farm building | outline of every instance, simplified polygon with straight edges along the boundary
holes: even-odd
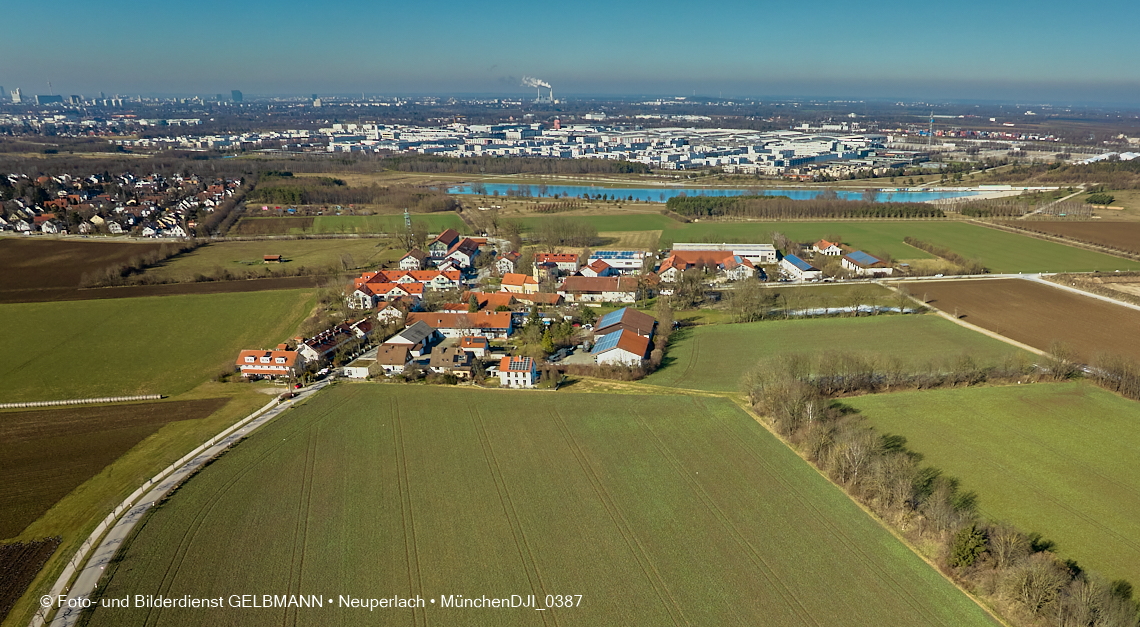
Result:
[[[505,356],[500,360],[499,369],[500,386],[504,387],[519,388],[533,388],[537,383],[538,376],[536,363],[530,358],[518,356]]]
[[[849,270],[859,276],[890,276],[893,272],[893,268],[885,262],[862,251],[854,251],[843,256],[841,262],[843,267]]]
[[[519,294],[530,294],[538,292],[538,282],[535,278],[528,275],[512,273],[508,273],[503,276],[501,284],[501,290],[507,292]]]
[[[617,274],[635,274],[641,271],[646,256],[646,252],[631,250],[597,250],[592,253],[587,261],[587,265],[599,260],[605,262]]]
[[[598,320],[594,326],[594,334],[599,335],[606,335],[621,330],[629,330],[636,334],[652,338],[658,322],[651,316],[632,308],[624,307],[607,314]]]
[[[777,260],[777,254],[774,245],[770,244],[719,244],[697,243],[674,243],[672,253],[683,252],[719,252],[742,257],[747,259],[755,265],[775,264]]]
[[[785,255],[780,262],[779,267],[781,272],[793,280],[817,280],[823,276],[821,271],[796,255]]]
[[[651,348],[650,338],[636,333],[627,329],[622,329],[601,337],[591,352],[596,362],[600,365],[621,365],[633,367],[640,366],[649,355]]]
[[[755,264],[746,257],[727,251],[707,250],[709,251],[688,250],[686,251],[675,251],[663,261],[657,273],[664,282],[679,282],[682,273],[691,268],[713,270],[719,275],[731,281],[742,280],[755,275]]]
[[[407,321],[411,324],[424,323],[436,330],[445,337],[461,337],[469,335],[480,335],[490,338],[506,338],[514,331],[511,312],[497,312],[481,311],[472,313],[413,312],[408,314]]]
[[[572,276],[566,279],[557,292],[568,302],[635,302],[638,286],[636,277],[594,277]]]
[[[276,254],[272,255],[263,255],[263,262],[268,264],[269,263],[279,263],[283,262],[282,255]]]
[[[343,373],[345,377],[355,379],[365,379],[369,377],[371,373],[371,366],[375,364],[376,360],[372,357],[361,356],[353,361],[349,364],[343,367]]]
[[[282,344],[275,350],[241,350],[235,364],[243,377],[256,376],[281,377],[293,377],[305,367],[306,359],[297,351],[288,349],[288,345]]]
[[[842,249],[837,243],[833,243],[822,239],[813,244],[813,252],[818,255],[833,256],[840,256],[843,254]]]

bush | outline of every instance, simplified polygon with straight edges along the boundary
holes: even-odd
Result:
[[[1093,205],[1111,205],[1115,198],[1113,195],[1101,192],[1095,193],[1087,197],[1086,202]]]
[[[979,557],[987,551],[988,544],[987,538],[983,531],[979,530],[975,524],[971,524],[959,531],[955,536],[949,559],[949,564],[954,567],[961,568],[972,566]]]

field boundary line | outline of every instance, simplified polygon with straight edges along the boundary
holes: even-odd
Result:
[[[952,315],[945,312],[939,308],[935,307],[923,302],[910,293],[904,294],[914,302],[929,309],[943,318],[965,328],[1008,344],[1039,356],[1045,356],[1047,352],[1022,343],[997,333],[957,318]],[[893,286],[885,282],[880,282],[880,284],[896,293],[900,293],[897,287]]]
[[[768,425],[765,419],[753,410],[742,397],[728,397],[759,425],[775,438],[829,484],[835,487],[851,502],[931,568],[936,573],[976,604],[980,608],[993,620],[1004,627],[1014,627],[994,610],[939,569],[935,563],[921,552],[897,530],[827,476],[824,472],[804,456],[783,437]]]
[[[913,610],[933,624],[941,623],[920,600],[891,574],[885,565],[867,551],[840,526],[835,524],[829,516],[809,498],[793,485],[791,481],[774,467],[771,459],[758,454],[756,450],[749,447],[741,434],[733,430],[729,430],[730,437],[741,451],[754,459],[774,483],[783,486],[789,496],[799,502],[806,509],[814,513],[822,528],[853,554],[861,558],[861,563],[869,572],[874,574],[900,598],[905,599]],[[711,415],[702,399],[694,399],[706,414]]]
[[[1140,255],[1129,253],[1107,246],[1084,241],[1067,238],[1045,233],[1041,233],[1024,228],[995,223],[988,223],[976,220],[968,220],[967,222],[995,230],[1032,238],[1067,246],[1074,248],[1098,253],[1131,261],[1140,260]],[[1027,224],[1033,224],[1035,221],[1026,221]]]
[[[35,401],[4,403],[0,403],[0,409],[15,409],[93,404],[103,404],[151,400],[162,400],[163,396],[159,394],[144,395],[88,398],[47,401]]]
[[[162,470],[130,494],[100,522],[72,557],[50,590],[49,595],[56,599],[66,591],[69,599],[88,598],[96,589],[101,578],[102,566],[110,562],[117,551],[120,541],[125,538],[148,510],[159,500],[205,463],[227,449],[247,434],[270,421],[285,410],[310,397],[329,384],[323,381],[305,390],[297,400],[282,402],[276,398],[219,433]],[[52,626],[69,627],[79,619],[79,612],[64,610],[59,612],[41,606],[29,623],[29,627],[42,627],[53,614]]]
[[[1116,299],[1111,297],[1070,286],[1047,279],[1042,275],[1038,274],[1036,275],[1028,275],[1022,278],[1033,283],[1040,284],[1059,289],[1078,295],[1091,298],[1118,305],[1135,310],[1140,311],[1140,305]],[[1056,278],[1055,274],[1049,275]]]

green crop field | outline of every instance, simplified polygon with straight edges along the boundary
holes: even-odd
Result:
[[[1055,542],[1058,555],[1076,560],[1082,568],[1094,570],[1110,579],[1125,578],[1135,584],[1140,582],[1140,414],[1137,404],[1085,383],[1064,383],[897,393],[844,399],[863,413],[880,432],[905,435],[909,448],[925,455],[924,462],[962,480],[962,488],[979,494],[981,511],[990,519],[1005,521]]]
[[[282,290],[261,292],[132,298],[126,299],[8,304],[0,305],[0,316],[20,331],[8,334],[0,364],[0,402],[65,399],[142,394],[175,395],[190,389],[234,364],[239,349],[272,347],[290,337],[315,304],[313,291]]]
[[[837,234],[842,236],[843,243],[870,253],[887,253],[900,260],[932,259],[932,255],[903,243],[903,239],[908,236],[948,248],[967,258],[977,258],[993,273],[1140,270],[1139,262],[962,222],[939,220],[811,222],[723,222],[705,221],[681,223],[659,214],[630,214],[626,215],[566,217],[592,223],[601,231],[629,231],[662,230],[659,246],[668,248],[675,242],[736,241],[770,242],[772,232],[781,232],[794,240],[806,243]],[[532,228],[537,221],[550,218],[520,218],[523,224]]]
[[[357,233],[361,234],[382,233],[403,233],[405,226],[403,214],[355,216],[316,216],[312,230],[316,233]],[[449,212],[432,214],[412,214],[412,221],[425,223],[430,233],[437,233],[448,228],[454,229],[462,234],[470,234],[470,231],[458,215]]]
[[[300,268],[313,269],[334,268],[337,273],[341,271],[341,260],[346,254],[354,267],[370,267],[403,255],[403,251],[390,250],[388,240],[374,238],[316,239],[218,242],[211,243],[162,263],[146,271],[147,276],[176,281],[189,281],[199,274],[211,276],[222,270],[238,273],[250,272],[264,274],[296,270]],[[286,262],[269,264],[264,263],[264,255],[282,254]]]
[[[932,315],[883,315],[865,317],[775,321],[694,327],[675,332],[662,368],[645,379],[647,383],[671,387],[717,391],[736,391],[745,372],[762,360],[789,353],[807,354],[833,351],[897,356],[905,362],[924,363],[932,359],[955,358],[965,353],[982,363],[996,362],[1018,350],[1009,345],[974,332]]]
[[[281,417],[193,478],[148,518],[130,542],[102,594],[105,599],[140,594],[205,597],[239,594],[317,595],[327,602],[320,608],[242,609],[95,609],[91,625],[316,624],[578,625],[747,624],[790,625],[993,625],[984,612],[728,399],[495,391],[357,384],[338,386]],[[578,607],[549,609],[446,609],[428,601],[446,595],[500,598],[534,595],[541,608],[549,595],[581,595]],[[423,597],[426,608],[369,611],[337,607],[340,594],[366,598]]]

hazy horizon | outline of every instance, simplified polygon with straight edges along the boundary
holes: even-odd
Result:
[[[1022,102],[1064,104],[1140,104],[1140,49],[1097,40],[1107,24],[1140,23],[1140,3],[1108,2],[1076,7],[1058,2],[1018,3],[963,2],[950,9],[891,1],[870,7],[832,1],[797,4],[727,2],[709,8],[695,3],[660,2],[644,8],[588,1],[568,11],[511,0],[485,9],[454,2],[384,6],[352,1],[321,9],[296,2],[248,2],[237,6],[214,0],[199,2],[189,14],[185,7],[125,2],[64,0],[54,11],[79,19],[91,36],[68,44],[43,46],[47,27],[12,29],[0,42],[0,85],[29,94],[48,93],[48,80],[55,94],[227,94],[234,88],[250,95],[322,94],[431,95],[479,94],[526,97],[536,92],[520,84],[522,76],[535,76],[553,84],[555,97],[684,96],[773,99],[784,98]],[[42,24],[40,11],[27,3],[8,9],[9,24]]]

